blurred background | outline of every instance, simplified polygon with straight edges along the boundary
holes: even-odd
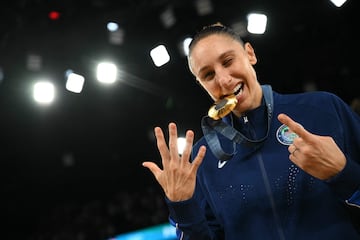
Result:
[[[261,84],[271,84],[276,92],[287,93],[318,90],[333,92],[350,105],[359,97],[359,40],[358,33],[359,13],[358,1],[349,0],[342,5],[326,0],[313,1],[309,0],[277,1],[251,0],[95,0],[81,1],[59,0],[5,0],[0,4],[0,127],[1,149],[0,153],[1,199],[1,215],[4,222],[1,239],[41,240],[46,239],[103,240],[117,237],[123,234],[167,223],[168,212],[163,200],[163,193],[150,172],[140,165],[145,159],[161,163],[152,130],[157,125],[165,129],[170,121],[178,122],[180,135],[184,135],[187,129],[194,129],[196,139],[201,137],[200,120],[213,102],[195,81],[187,68],[185,40],[205,25],[218,22],[231,26],[253,45],[258,58],[255,68]],[[252,32],[249,26],[250,12],[266,16],[266,28],[261,32]],[[164,61],[156,62],[153,58],[153,49],[166,51]],[[40,81],[44,83],[46,95],[34,96],[38,91],[34,84]],[[151,237],[146,239],[160,240],[164,238]],[[99,72],[105,69],[105,77]]]

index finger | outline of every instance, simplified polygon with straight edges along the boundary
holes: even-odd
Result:
[[[282,113],[278,115],[278,120],[282,123],[288,126],[291,131],[295,133],[300,137],[304,139],[306,139],[310,134],[303,126],[289,117],[288,115]]]

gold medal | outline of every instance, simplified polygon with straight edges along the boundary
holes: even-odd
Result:
[[[210,108],[207,115],[215,120],[221,119],[222,118],[231,112],[235,107],[237,103],[237,100],[235,95],[234,94],[227,96],[220,100],[214,103]]]

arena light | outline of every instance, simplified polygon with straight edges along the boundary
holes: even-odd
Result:
[[[42,81],[36,82],[33,87],[33,97],[35,101],[41,104],[48,104],[52,102],[53,102],[55,95],[55,88],[53,84],[49,81],[44,80]]]
[[[117,79],[117,67],[114,63],[108,62],[101,62],[103,63],[99,63],[97,67],[97,73],[96,71],[97,80],[102,83],[109,84],[114,83]]]
[[[189,52],[189,46],[192,40],[192,38],[190,37],[188,37],[184,39],[181,44],[181,54],[184,56],[188,56]]]
[[[169,55],[167,50],[165,46],[163,45],[159,45],[151,50],[150,53],[152,59],[154,63],[157,67],[159,67],[167,63],[170,59],[170,55]]]
[[[247,29],[248,31],[253,34],[262,34],[265,32],[267,23],[267,16],[263,14],[255,13],[251,13],[247,15],[247,18],[248,22]]]
[[[178,147],[178,151],[179,155],[183,155],[182,154],[185,148],[186,144],[186,138],[184,137],[178,137],[177,142]]]
[[[48,15],[49,19],[53,21],[56,21],[60,19],[61,13],[59,11],[53,10],[49,12]]]
[[[107,27],[108,31],[113,32],[117,31],[119,29],[119,25],[115,22],[110,21],[110,22],[107,23]]]
[[[164,223],[166,224],[161,224],[142,229],[127,233],[124,233],[116,236],[109,239],[107,240],[176,240],[176,228],[168,223]]]
[[[68,75],[67,73],[66,88],[67,90],[75,93],[79,93],[82,91],[85,80],[85,78],[81,75],[71,72]]]
[[[117,45],[122,45],[124,42],[125,33],[124,29],[119,26],[119,24],[113,21],[111,21],[107,23],[108,37],[110,44]]]
[[[331,1],[336,7],[340,7],[347,1],[345,0],[331,0]]]

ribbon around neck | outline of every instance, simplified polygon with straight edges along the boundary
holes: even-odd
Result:
[[[266,133],[262,138],[258,139],[251,139],[247,137],[233,127],[233,126],[226,123],[221,119],[215,120],[207,116],[202,117],[201,125],[204,136],[210,148],[213,153],[218,159],[222,161],[226,161],[233,157],[236,153],[236,144],[244,144],[254,146],[256,149],[260,147],[262,143],[266,140],[269,134],[272,117],[273,109],[273,96],[272,89],[270,85],[261,85],[262,88],[267,111],[267,129]],[[223,135],[233,143],[233,149],[231,153],[225,152],[222,147],[217,133]]]

